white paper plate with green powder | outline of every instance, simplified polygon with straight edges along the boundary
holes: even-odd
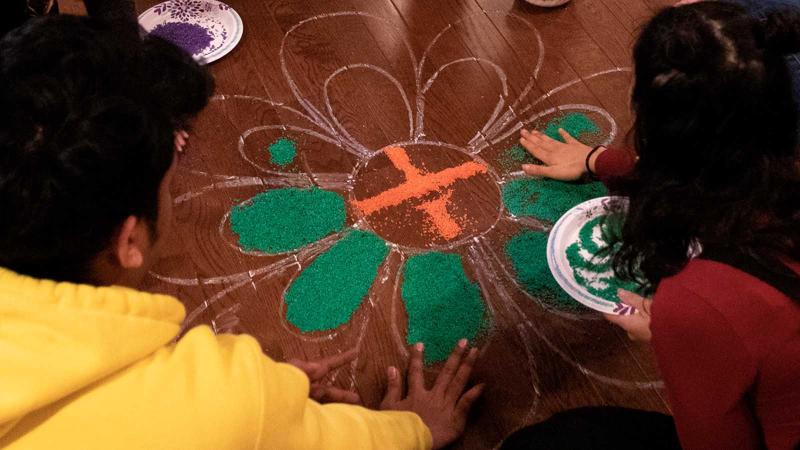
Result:
[[[638,284],[622,281],[615,277],[612,265],[612,256],[616,248],[624,217],[624,210],[627,206],[627,199],[622,197],[601,197],[587,201],[576,206],[563,215],[556,223],[550,233],[547,246],[547,261],[552,274],[564,291],[581,304],[600,312],[623,315],[633,314],[635,309],[619,302],[617,295],[618,288],[634,291],[638,290]]]

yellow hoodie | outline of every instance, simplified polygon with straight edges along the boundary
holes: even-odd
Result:
[[[98,287],[33,279],[0,268],[0,449],[79,449],[83,450],[176,449],[406,449],[431,448],[431,433],[415,414],[404,412],[380,412],[343,404],[321,405],[309,399],[308,377],[292,366],[275,362],[262,354],[259,344],[250,336],[214,335],[207,326],[194,328],[173,345],[185,309],[175,298],[118,287]]]

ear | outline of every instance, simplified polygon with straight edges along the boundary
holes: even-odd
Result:
[[[125,269],[135,269],[139,268],[143,265],[145,252],[150,245],[149,230],[146,224],[141,220],[134,216],[129,216],[122,225],[114,246],[114,252],[121,267]]]

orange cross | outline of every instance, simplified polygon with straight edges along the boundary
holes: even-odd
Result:
[[[364,214],[368,216],[383,209],[400,205],[410,200],[422,197],[433,192],[440,192],[437,197],[415,207],[426,213],[427,218],[438,234],[445,239],[453,239],[461,233],[462,228],[448,212],[447,205],[452,195],[452,190],[447,189],[459,180],[470,178],[478,174],[487,173],[487,167],[475,161],[471,161],[433,173],[423,173],[411,163],[406,150],[400,147],[389,147],[383,150],[394,166],[404,174],[406,179],[403,183],[364,200],[355,200],[352,204]]]

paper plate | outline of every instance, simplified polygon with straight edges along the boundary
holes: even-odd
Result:
[[[173,27],[180,25],[185,27],[189,25],[206,31],[210,37],[209,44],[192,55],[200,64],[206,64],[215,61],[230,52],[239,42],[243,34],[244,26],[241,18],[237,12],[227,4],[214,0],[169,0],[149,8],[139,16],[139,23],[148,33],[160,25],[174,24]]]
[[[582,203],[574,207],[566,213],[556,222],[549,235],[547,245],[547,260],[551,273],[563,290],[580,303],[592,309],[605,313],[624,315],[629,315],[635,313],[635,308],[606,300],[591,293],[587,289],[577,282],[567,258],[566,250],[568,246],[579,240],[578,234],[584,224],[596,217],[609,214],[613,205],[627,206],[627,199],[623,197],[600,197]]]

